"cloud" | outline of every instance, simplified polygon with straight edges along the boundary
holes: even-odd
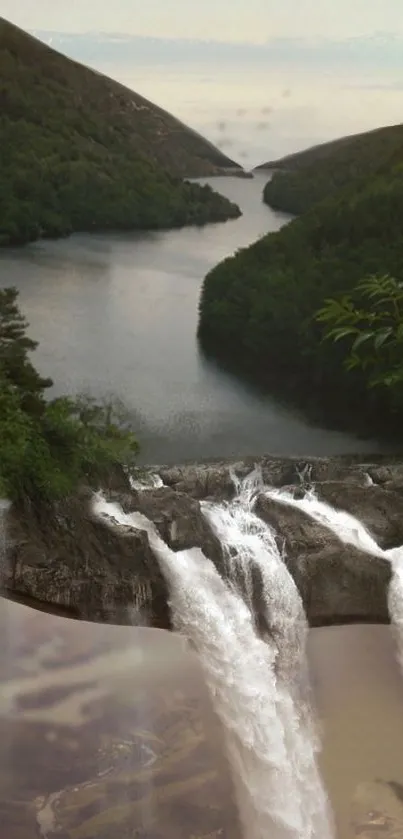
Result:
[[[104,32],[126,32],[130,34],[229,41],[243,40],[259,43],[273,37],[319,37],[342,38],[364,35],[384,30],[403,34],[401,0],[331,0],[237,0],[206,0],[196,6],[188,0],[115,0],[97,0],[92,4],[74,0],[65,3],[46,0],[2,0],[1,9],[3,15],[24,28],[45,28],[66,31],[83,32],[97,29]]]
[[[72,57],[85,62],[111,62],[141,64],[160,62],[179,63],[204,63],[208,66],[214,66],[214,62],[224,63],[241,61],[268,65],[297,64],[309,71],[317,67],[334,67],[345,69],[347,65],[368,66],[375,72],[384,68],[393,68],[402,72],[403,37],[392,33],[334,40],[322,37],[296,38],[272,38],[261,44],[212,40],[135,36],[119,33],[71,33],[35,29],[32,33],[48,44]]]
[[[386,92],[389,91],[393,92],[396,91],[403,91],[403,79],[402,81],[378,82],[371,82],[367,83],[363,82],[352,82],[344,86],[344,89],[349,90],[363,90],[376,92],[377,91],[381,92],[382,91]]]

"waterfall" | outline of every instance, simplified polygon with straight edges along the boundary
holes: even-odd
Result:
[[[281,503],[298,508],[315,520],[333,532],[343,543],[352,545],[365,552],[388,560],[392,567],[392,577],[388,594],[388,607],[397,645],[399,664],[403,671],[403,546],[387,550],[381,548],[363,524],[355,516],[340,509],[336,509],[329,504],[319,499],[313,489],[308,490],[303,498],[295,498],[289,491],[273,489],[265,489],[265,495]]]
[[[333,834],[331,814],[316,762],[316,756],[319,746],[310,712],[305,644],[307,626],[300,597],[279,553],[274,532],[251,511],[255,495],[262,488],[259,473],[255,472],[238,485],[236,499],[230,503],[214,504],[206,501],[202,505],[203,513],[220,539],[226,556],[228,579],[223,579],[211,561],[197,548],[174,553],[160,538],[151,522],[139,513],[125,514],[117,505],[108,503],[100,494],[95,500],[95,512],[121,525],[128,525],[147,530],[151,546],[157,557],[170,590],[170,604],[175,625],[191,642],[199,657],[216,712],[221,720],[245,838],[255,839],[329,839]],[[264,638],[257,632],[252,607],[253,572],[257,570],[260,576],[262,605],[268,629]]]
[[[363,524],[356,518],[348,512],[334,508],[327,503],[320,500],[313,489],[308,490],[303,498],[295,498],[291,492],[279,489],[269,489],[265,488],[264,493],[267,497],[290,506],[296,507],[330,530],[343,542],[354,546],[363,551],[379,556],[384,556],[385,554],[375,541]]]

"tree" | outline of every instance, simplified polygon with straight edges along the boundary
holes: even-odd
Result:
[[[373,276],[359,282],[352,295],[345,295],[338,299],[327,299],[324,306],[316,313],[316,321],[325,324],[324,339],[336,341],[347,340],[350,346],[344,361],[345,367],[349,370],[360,368],[365,372],[368,387],[387,387],[392,391],[396,403],[402,404],[403,400],[403,282],[387,275]]]
[[[4,377],[10,385],[18,390],[22,410],[26,409],[30,413],[41,413],[44,408],[43,394],[53,383],[51,379],[41,377],[35,369],[29,359],[28,354],[36,349],[38,343],[26,336],[26,331],[29,325],[19,310],[17,303],[18,292],[16,288],[0,289],[0,367]]]
[[[27,356],[38,345],[26,335],[27,322],[19,310],[17,303],[18,292],[11,288],[0,291],[0,494],[16,501],[26,496],[39,502],[63,497],[73,492],[81,480],[96,485],[115,465],[128,466],[133,464],[139,447],[122,406],[106,402],[100,405],[88,397],[71,398],[66,396],[46,402],[44,395],[46,388],[52,384],[51,380],[42,378]]]

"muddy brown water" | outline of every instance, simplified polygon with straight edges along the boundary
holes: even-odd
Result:
[[[403,789],[403,679],[397,663],[393,634],[389,627],[360,625],[317,629],[310,632],[309,649],[312,681],[322,736],[322,771],[333,805],[340,839],[360,835],[362,839],[378,839],[378,822],[381,837],[403,836],[403,803],[394,817],[389,810],[395,809],[395,802],[389,803],[389,791],[394,789],[398,798]],[[366,830],[360,828],[365,824]]]
[[[156,630],[103,626],[72,621],[0,600],[1,662],[0,717],[0,811],[3,827],[0,833],[9,839],[31,839],[37,835],[51,839],[194,839],[200,837],[237,839],[240,834],[230,774],[224,755],[223,741],[196,658],[187,649],[182,639]],[[384,832],[399,823],[403,782],[403,681],[396,662],[390,627],[357,626],[312,630],[308,643],[312,680],[323,746],[321,767],[337,818],[338,839],[403,836],[403,821],[400,832]]]

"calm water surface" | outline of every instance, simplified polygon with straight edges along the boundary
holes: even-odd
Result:
[[[380,448],[372,441],[360,441],[352,436],[311,426],[302,416],[291,412],[269,396],[262,396],[200,355],[196,340],[199,296],[203,277],[213,265],[270,230],[278,230],[288,218],[267,208],[260,199],[267,175],[253,180],[218,178],[210,182],[240,205],[245,213],[241,219],[200,229],[188,228],[177,231],[106,235],[76,235],[66,240],[37,243],[23,249],[0,251],[0,286],[15,285],[21,290],[20,300],[31,325],[30,333],[41,343],[35,358],[42,371],[55,380],[54,393],[88,391],[98,396],[111,394],[122,399],[130,411],[141,442],[143,462],[165,463],[205,457],[234,456],[266,452],[301,455],[373,450]]]
[[[87,624],[63,619],[0,600],[0,625],[2,641],[0,657],[0,806],[4,835],[8,839],[30,839],[38,835],[48,839],[193,839],[210,836],[214,839],[241,839],[231,778],[225,758],[220,726],[213,712],[197,660],[180,637],[155,630]],[[337,819],[338,839],[369,838],[399,839],[403,834],[403,821],[394,822],[394,808],[403,810],[395,791],[403,788],[403,679],[397,667],[391,633],[388,627],[360,626],[313,630],[310,634],[309,651],[311,673],[323,746],[321,766]],[[361,830],[372,812],[380,825],[386,812],[386,826],[398,824],[397,832]]]

